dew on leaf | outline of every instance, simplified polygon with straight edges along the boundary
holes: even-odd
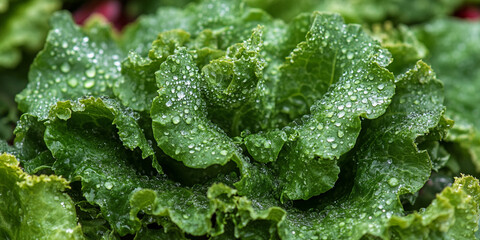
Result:
[[[96,71],[95,67],[91,66],[93,67],[88,68],[85,72],[85,75],[90,78],[91,78],[95,77],[96,73]]]
[[[70,87],[76,87],[78,84],[78,82],[76,78],[72,78],[68,80],[67,83]]]
[[[113,187],[113,183],[109,182],[105,182],[104,185],[106,189],[112,189]]]
[[[391,178],[388,180],[388,184],[393,187],[397,186],[399,183],[398,179],[396,178]]]
[[[95,85],[95,81],[93,80],[87,80],[86,82],[85,80],[84,87],[88,89],[93,87]]]
[[[172,123],[174,124],[178,124],[180,122],[180,118],[177,116],[176,116],[172,118]]]
[[[69,72],[71,68],[72,67],[68,64],[70,63],[65,62],[60,66],[60,70],[65,73]]]

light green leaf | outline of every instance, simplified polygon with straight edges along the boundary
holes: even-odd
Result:
[[[202,81],[205,99],[209,113],[211,119],[229,134],[234,136],[238,136],[240,132],[241,118],[249,111],[244,111],[252,105],[261,93],[263,84],[262,81],[263,69],[265,65],[265,61],[260,54],[262,47],[262,27],[254,29],[251,37],[242,43],[235,44],[228,48],[224,57],[213,60],[202,68]]]
[[[392,238],[405,239],[475,239],[475,232],[477,231],[480,214],[479,204],[480,200],[480,188],[478,180],[470,176],[463,176],[460,178],[456,178],[453,185],[444,189],[428,207],[424,211],[417,213],[418,212],[405,216],[393,216],[388,222],[388,236]]]
[[[68,194],[63,193],[65,189],[69,188],[68,183],[65,179],[57,176],[35,175],[29,175],[23,172],[19,166],[18,162],[13,155],[3,154],[0,157],[0,179],[0,235],[6,239],[83,239],[82,231],[80,227],[77,223],[74,205]]]

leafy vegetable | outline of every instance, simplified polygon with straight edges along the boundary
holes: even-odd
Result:
[[[68,182],[64,179],[55,175],[50,176],[42,175],[38,176],[25,174],[18,165],[19,163],[14,156],[7,154],[2,154],[0,157],[0,174],[1,178],[0,191],[1,200],[0,217],[0,230],[1,236],[7,239],[22,239],[26,238],[47,239],[82,239],[83,237],[81,226],[77,224],[75,211],[73,202],[68,195],[63,192],[68,187]]]
[[[205,0],[181,8],[159,7],[154,14],[142,16],[119,34],[99,18],[91,20],[83,27],[74,24],[68,11],[55,12],[44,49],[38,54],[30,68],[28,85],[16,98],[22,115],[16,126],[13,145],[1,141],[0,190],[0,235],[8,239],[24,238],[55,239],[358,239],[472,239],[478,236],[480,186],[476,177],[458,174],[469,164],[477,164],[478,130],[475,119],[475,106],[460,94],[464,87],[454,84],[459,78],[475,87],[476,75],[466,71],[476,64],[476,38],[442,37],[452,24],[462,33],[478,25],[450,20],[439,20],[412,28],[384,22],[370,25],[347,24],[338,13],[302,13],[288,22],[274,18],[254,5],[274,10],[269,1]],[[347,20],[368,23],[387,19],[411,24],[450,12],[461,2],[443,3],[425,11],[428,1],[415,2],[412,12],[396,11],[404,2],[378,4],[373,1],[341,1],[346,7],[341,12]],[[314,6],[324,10],[336,9],[333,1],[318,3],[303,0],[297,7]],[[456,50],[444,51],[451,42],[465,42]],[[461,67],[451,67],[451,57],[466,64]],[[369,16],[371,6],[381,10]],[[286,18],[292,13],[276,12]],[[476,168],[467,173],[478,176]]]

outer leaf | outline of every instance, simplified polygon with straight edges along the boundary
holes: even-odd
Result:
[[[460,178],[456,178],[454,184],[450,187],[445,188],[436,198],[429,207],[420,213],[414,213],[404,217],[394,216],[388,221],[388,228],[389,234],[392,238],[407,239],[475,239],[474,235],[478,228],[478,223],[480,216],[479,201],[480,203],[480,188],[478,180],[470,176],[464,176]]]
[[[159,8],[155,15],[141,17],[139,21],[128,28],[125,32],[122,46],[127,50],[133,49],[142,56],[145,56],[148,52],[150,44],[158,33],[175,29],[182,29],[196,37],[204,30],[210,29],[222,40],[218,42],[219,49],[225,49],[232,45],[240,40],[245,39],[251,34],[251,30],[259,24],[264,24],[273,21],[270,17],[262,11],[258,9],[247,8],[241,0],[227,0],[223,1],[209,0],[205,0],[195,4],[190,4],[183,10],[175,8]]]
[[[345,25],[339,15],[332,15],[315,13],[313,23],[306,37],[306,41],[300,43],[290,56],[289,61],[281,68],[282,80],[285,85],[281,86],[278,91],[285,94],[279,96],[279,105],[288,108],[297,107],[287,101],[297,104],[301,102],[307,106],[311,106],[311,116],[306,116],[293,127],[299,134],[298,140],[288,144],[280,155],[278,165],[280,178],[284,187],[283,195],[291,199],[306,199],[319,194],[331,188],[336,180],[339,170],[336,164],[337,159],[353,147],[360,130],[360,116],[371,119],[376,118],[383,114],[394,92],[393,75],[384,68],[390,61],[387,50],[382,49],[356,25]]]
[[[112,80],[120,78],[120,60],[123,55],[111,38],[109,28],[100,26],[92,26],[87,33],[74,24],[70,16],[65,12],[61,12],[54,15],[51,20],[52,28],[48,36],[46,45],[37,57],[31,67],[29,74],[29,83],[26,89],[16,96],[16,100],[19,105],[19,109],[36,116],[41,120],[47,119],[49,107],[58,101],[71,100],[87,95],[111,96]]]
[[[86,99],[87,102],[93,102],[90,106],[83,106],[66,102],[61,102],[56,107],[57,111],[52,111],[51,120],[46,124],[45,143],[51,151],[56,160],[53,167],[57,175],[67,176],[71,179],[82,179],[82,193],[90,203],[99,205],[105,219],[110,223],[111,227],[121,235],[128,233],[134,233],[140,226],[140,222],[131,220],[129,214],[128,195],[140,184],[147,184],[148,180],[142,178],[141,174],[146,174],[151,170],[142,163],[142,159],[137,155],[125,149],[115,133],[116,131],[112,123],[112,113],[103,105],[101,100]],[[66,121],[55,117],[63,108],[69,115]],[[72,107],[84,108],[82,112]]]
[[[60,119],[57,114],[63,109],[75,110],[74,106],[67,108],[62,106],[66,102],[61,102],[51,111],[51,120],[46,124],[45,141],[54,156],[57,160],[53,166],[56,172],[74,179],[82,179],[82,192],[89,202],[100,206],[103,216],[110,224],[112,228],[122,236],[128,233],[134,233],[141,228],[141,221],[137,218],[139,211],[157,217],[166,217],[185,232],[194,235],[204,235],[211,232],[219,235],[222,231],[214,230],[211,225],[211,219],[216,210],[220,215],[225,210],[213,199],[222,193],[217,193],[209,198],[205,195],[206,187],[187,188],[160,176],[155,175],[150,168],[141,163],[138,155],[124,148],[114,132],[113,126],[109,127],[107,123],[112,121],[105,117],[104,108],[94,108],[85,103],[84,111],[72,111],[71,116],[65,121]],[[235,205],[234,209],[241,208],[249,211],[238,216],[243,221],[241,226],[246,226],[251,222],[257,219],[279,219],[268,212],[275,210],[256,213],[248,202],[243,205]],[[228,216],[223,220],[230,221],[237,216]],[[223,229],[220,225],[226,224],[221,221],[218,229]],[[167,224],[160,220],[158,224]],[[96,116],[93,120],[90,116]],[[229,188],[229,192],[235,191]]]
[[[120,110],[110,101],[91,98],[82,100],[78,103],[60,102],[53,108],[50,114],[50,121],[46,123],[45,140],[46,144],[57,161],[53,167],[56,173],[67,176],[71,179],[82,179],[82,191],[88,202],[99,205],[104,218],[108,221],[112,228],[122,236],[128,233],[134,233],[139,230],[141,223],[135,216],[143,205],[135,200],[137,196],[142,196],[142,202],[149,200],[142,193],[151,192],[160,196],[162,200],[159,204],[168,212],[171,219],[177,224],[183,223],[184,231],[191,234],[200,235],[206,234],[209,228],[210,218],[213,212],[205,196],[198,192],[193,192],[157,175],[137,154],[124,148],[122,144],[130,148],[131,144],[141,144],[143,139],[135,139],[130,137],[129,132],[139,130],[129,115],[122,116]],[[183,215],[192,211],[200,217],[188,219],[184,219]],[[179,203],[189,195],[197,205],[190,202]],[[118,127],[118,137],[112,122]],[[208,212],[199,209],[201,203]],[[134,136],[141,136],[138,132]],[[133,208],[129,205],[132,201]]]
[[[191,55],[187,53],[185,49],[179,49],[175,54],[168,57],[166,61],[161,65],[160,70],[156,73],[157,83],[159,90],[159,96],[154,99],[153,105],[151,111],[154,135],[159,147],[170,156],[179,161],[182,161],[187,167],[204,168],[214,164],[225,164],[237,155],[237,148],[232,141],[226,134],[215,125],[205,116],[206,110],[206,105],[203,99],[200,91],[202,82],[201,77]]]
[[[2,154],[0,157],[0,221],[0,236],[7,239],[83,239],[83,235],[80,227],[77,223],[74,205],[70,197],[62,192],[68,187],[68,182],[63,178],[56,176],[32,176],[23,172],[14,156],[7,154]]]
[[[310,239],[314,236],[332,238],[340,238],[359,239],[367,234],[385,238],[387,222],[393,215],[400,215],[404,213],[398,197],[402,194],[416,192],[421,188],[430,175],[431,165],[428,155],[425,151],[418,151],[414,142],[417,137],[427,133],[438,124],[441,118],[444,108],[441,104],[443,100],[442,91],[442,84],[436,80],[430,68],[424,62],[419,62],[414,69],[399,77],[397,85],[397,92],[385,114],[377,119],[370,121],[362,133],[356,148],[354,159],[357,165],[355,180],[351,193],[338,200],[321,211],[316,211],[303,215],[306,221],[312,223],[304,228],[294,220],[301,217],[300,213],[292,212],[284,224],[293,226],[286,227],[280,235],[286,239]]]

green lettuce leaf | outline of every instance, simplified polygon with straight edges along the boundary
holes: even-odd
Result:
[[[231,216],[227,207],[221,207],[220,196],[224,196],[225,190],[228,197],[237,199],[236,191],[227,187],[214,187],[220,190],[207,190],[208,186],[184,187],[158,174],[141,159],[141,153],[125,148],[122,143],[121,128],[117,136],[107,107],[104,102],[97,99],[91,99],[80,100],[77,104],[69,102],[59,102],[52,110],[50,114],[50,120],[46,122],[45,143],[52,153],[56,160],[53,166],[56,174],[66,176],[70,179],[81,181],[83,194],[88,202],[99,206],[103,216],[110,224],[111,228],[121,236],[129,233],[134,234],[142,228],[142,219],[139,218],[139,214],[156,217],[166,217],[169,221],[165,222],[159,219],[154,222],[165,227],[168,222],[172,222],[185,232],[193,235],[222,234],[224,231],[222,226],[238,218],[242,219],[242,224],[238,228],[246,227],[257,219],[278,219],[277,215],[284,211],[280,209],[270,209],[260,212],[254,211],[249,201],[244,198],[234,206],[234,209],[242,208],[242,214]],[[225,216],[218,220],[217,226],[213,228],[211,220],[214,214],[219,216],[225,211]]]
[[[68,101],[62,102],[58,102],[51,109],[49,117],[50,121],[46,123],[47,129],[45,135],[45,142],[50,150],[54,154],[62,149],[62,145],[52,145],[53,143],[47,140],[53,128],[69,128],[65,121],[72,119],[70,122],[75,122],[75,124],[81,127],[105,127],[105,130],[114,131],[118,136],[124,147],[132,151],[138,148],[141,152],[141,157],[144,159],[148,157],[152,158],[153,166],[160,172],[162,172],[160,165],[156,161],[156,157],[152,147],[144,135],[143,130],[138,123],[140,116],[134,112],[121,106],[117,101],[109,99],[91,98],[81,99],[75,102]],[[113,124],[117,127],[118,132],[112,129]],[[56,164],[55,168],[61,167]]]
[[[353,186],[350,193],[344,195],[333,204],[327,205],[323,210],[304,213],[296,211],[289,212],[280,236],[285,239],[310,239],[314,236],[320,237],[358,239],[366,235],[385,237],[387,222],[393,215],[402,215],[404,211],[398,198],[402,194],[417,192],[428,179],[432,166],[427,152],[418,150],[414,142],[417,137],[426,134],[439,123],[444,110],[443,105],[442,84],[435,77],[430,67],[422,62],[418,62],[415,68],[398,77],[397,82],[396,94],[385,114],[377,119],[368,121],[357,143],[353,157],[353,162],[347,166],[357,165]],[[298,217],[311,224],[307,225],[295,221]]]
[[[463,176],[460,178],[456,178],[453,185],[444,189],[436,198],[423,212],[415,213],[405,216],[393,216],[388,223],[388,234],[389,238],[406,239],[476,239],[475,233],[478,229],[478,224],[480,217],[480,211],[479,207],[480,197],[480,188],[478,180],[470,176]]]
[[[75,209],[71,198],[64,192],[69,186],[67,181],[63,178],[53,175],[49,176],[43,175],[38,176],[25,174],[19,166],[19,163],[13,155],[3,154],[0,157],[0,197],[0,235],[6,239],[83,239],[82,229],[77,223]]]
[[[49,33],[45,47],[38,55],[30,68],[29,77],[29,83],[26,88],[15,97],[21,111],[32,114],[42,120],[47,118],[50,107],[58,101],[73,100],[86,95],[105,96],[113,96],[112,88],[113,80],[121,77],[120,70],[123,54],[111,36],[111,30],[109,26],[95,24],[83,30],[76,26],[68,13],[64,12],[58,12],[51,18],[52,29]]]
[[[193,61],[193,57],[184,49],[179,49],[176,54],[170,56],[161,66],[156,75],[159,91],[159,95],[154,100],[151,111],[151,115],[153,123],[153,131],[159,147],[167,154],[177,160],[183,162],[187,167],[204,168],[216,164],[224,165],[233,158],[238,159],[237,152],[237,148],[231,139],[205,116],[206,108],[205,100],[202,98],[201,87],[202,78],[197,67]]]
[[[478,233],[480,188],[475,178],[462,176],[453,183],[453,174],[467,167],[473,173],[478,129],[474,117],[465,115],[452,116],[457,111],[476,113],[473,104],[451,99],[453,111],[445,110],[443,87],[430,66],[417,59],[427,57],[427,61],[450,70],[438,70],[453,78],[475,79],[474,60],[476,30],[472,37],[449,37],[444,39],[466,43],[472,54],[459,46],[456,52],[437,53],[447,46],[438,34],[445,34],[446,20],[410,29],[402,25],[370,26],[367,31],[354,24],[346,24],[340,15],[327,13],[301,14],[289,23],[273,18],[263,11],[249,6],[254,0],[205,0],[190,4],[184,8],[160,7],[154,14],[141,17],[118,36],[98,18],[83,27],[76,26],[67,12],[55,13],[45,48],[35,60],[31,68],[28,87],[16,98],[23,114],[17,124],[13,147],[0,140],[0,151],[15,155],[20,163],[8,154],[0,156],[1,179],[0,192],[5,206],[0,208],[0,234],[13,239],[30,237],[68,239],[63,233],[86,239],[362,239],[472,239]],[[300,1],[289,10],[296,11],[305,3],[327,9],[343,4],[346,21],[372,22],[387,19],[411,23],[448,13],[459,2],[443,3],[426,10],[428,0],[411,3],[413,10],[399,13],[395,7],[404,6],[404,1],[389,3],[370,1]],[[43,211],[61,216],[38,224],[15,219],[25,216],[36,220],[49,215]],[[466,66],[447,68],[447,59],[461,59]],[[459,30],[475,29],[476,25],[461,23]],[[50,210],[62,202],[68,207]],[[269,1],[256,1],[268,9]],[[447,117],[456,117],[457,127]],[[419,9],[425,10],[424,16],[417,15]],[[38,208],[25,213],[27,207]],[[39,189],[33,195],[29,188]]]
[[[307,199],[326,191],[331,188],[337,179],[339,171],[336,161],[340,156],[352,148],[360,131],[360,116],[371,119],[375,118],[383,114],[394,92],[393,75],[384,67],[390,62],[389,53],[383,49],[361,30],[359,25],[345,25],[340,16],[318,13],[314,13],[312,25],[303,42],[299,43],[280,70],[280,77],[282,84],[278,88],[278,108],[285,109],[298,109],[299,104],[306,111],[298,114],[311,114],[305,116],[292,125],[298,136],[296,140],[286,145],[276,164],[283,189],[281,194],[290,199]],[[293,120],[300,116],[292,116]],[[275,138],[282,138],[280,134]],[[272,142],[279,141],[268,139]]]

